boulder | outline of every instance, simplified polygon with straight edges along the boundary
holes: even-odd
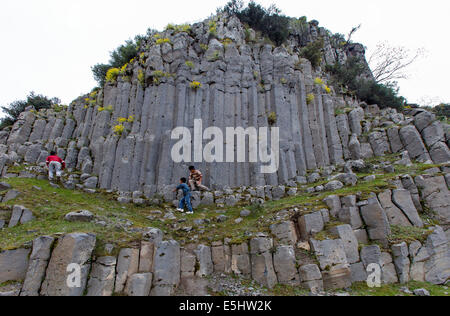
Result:
[[[21,281],[25,279],[28,267],[29,261],[29,255],[31,250],[23,248],[22,249],[10,250],[0,252],[0,284],[5,283],[11,281]]]
[[[299,274],[301,282],[302,287],[311,290],[311,292],[316,293],[323,291],[323,284],[322,275],[320,270],[318,266],[314,264],[308,264],[310,265],[305,265],[300,267],[299,270]]]
[[[348,263],[352,264],[356,263],[360,261],[358,240],[357,240],[352,228],[350,225],[343,225],[337,226],[332,228],[331,232],[336,235],[342,240],[344,248]]]
[[[351,275],[351,281],[354,282],[363,282],[367,281],[367,277],[368,277],[366,270],[363,263],[362,262],[358,262],[350,265]]]
[[[310,240],[312,250],[315,252],[316,256],[319,261],[321,270],[325,270],[336,265],[347,264],[347,260],[344,247],[342,240],[328,240],[320,241],[312,239]]]
[[[409,154],[411,159],[419,160],[420,162],[425,162],[431,159],[419,133],[417,129],[413,125],[409,125],[404,127],[400,131],[400,137],[405,148]]]
[[[300,233],[301,238],[304,240],[308,240],[309,237],[313,234],[315,234],[321,232],[324,228],[324,224],[323,217],[321,213],[322,212],[316,212],[314,213],[308,214],[301,216],[298,220],[298,225]]]
[[[272,257],[273,240],[268,238],[255,238],[250,241],[251,264],[252,278],[254,280],[260,284],[269,288],[273,288],[277,283],[277,277],[274,266],[275,262],[273,256]]]
[[[379,264],[381,268],[382,264],[382,253],[380,247],[377,245],[373,245],[371,246],[366,246],[361,249],[361,254],[360,252],[361,259],[366,269],[371,264]]]
[[[288,285],[295,286],[300,284],[298,271],[297,270],[297,265],[295,253],[293,246],[278,246],[275,252],[274,257],[274,266],[278,279],[278,283]]]
[[[328,271],[323,271],[322,274],[323,279],[324,289],[329,291],[334,290],[350,288],[352,284],[352,276],[350,268],[348,264],[341,265],[335,266]]]
[[[75,233],[62,236],[53,252],[46,272],[46,276],[41,289],[41,296],[82,296],[86,287],[88,275],[91,267],[90,261],[96,242],[96,236],[94,235],[81,233]],[[81,269],[81,287],[69,287],[67,283],[67,268],[72,264],[77,264]]]
[[[15,190],[9,190],[5,195],[3,198],[2,203],[7,203],[12,200],[16,199],[21,193],[19,191]]]
[[[154,262],[154,287],[151,292],[151,296],[171,295],[180,282],[181,262],[180,254],[181,255],[179,243],[173,240],[171,241],[164,241],[159,244],[156,250]]]
[[[275,242],[276,244],[285,245],[294,245],[296,244],[298,240],[296,231],[294,223],[291,221],[288,221],[280,223],[271,225],[270,228],[272,235],[274,235],[276,239],[275,238]]]
[[[89,211],[85,210],[80,210],[82,211],[68,213],[65,217],[65,220],[69,222],[90,222],[94,219],[94,215]]]
[[[214,271],[213,260],[212,262],[211,248],[208,246],[203,245],[199,245],[196,251],[195,252],[197,259],[199,263],[199,267],[197,272],[197,276],[200,277],[205,277],[211,275]]]
[[[232,252],[231,265],[232,272],[237,275],[240,275],[248,279],[251,275],[251,265],[249,253],[248,244],[244,243],[239,245],[232,245],[231,248]]]
[[[30,257],[30,261],[24,283],[21,292],[20,296],[39,296],[39,291],[41,288],[51,254],[51,249],[54,242],[54,237],[43,236],[38,238],[33,241],[33,249]]]
[[[406,216],[392,201],[392,190],[386,190],[378,195],[379,200],[386,213],[388,219],[390,224],[398,226],[403,226],[407,227],[412,225],[408,218]]]
[[[144,273],[142,274],[135,274],[130,277],[129,284],[127,292],[128,296],[137,297],[145,297],[149,296],[152,284],[152,280],[153,276],[152,273]]]
[[[100,257],[93,264],[92,269],[89,280],[87,290],[87,296],[112,296],[114,292],[114,288],[115,278],[117,259],[114,257]]]
[[[408,219],[414,226],[419,227],[423,227],[424,225],[422,220],[420,217],[412,199],[410,192],[406,190],[394,190],[393,192],[392,199],[393,203],[406,215]]]
[[[341,201],[338,195],[331,195],[326,198],[322,201],[329,207],[330,211],[330,215],[334,217],[336,217],[339,212],[341,209]]]
[[[357,207],[343,207],[339,212],[337,216],[339,220],[340,221],[344,223],[348,224],[355,230],[360,228],[364,225],[360,215],[359,208]]]
[[[405,284],[409,282],[410,278],[409,274],[410,272],[410,261],[408,257],[409,255],[408,245],[404,241],[403,243],[391,246],[392,251],[394,258],[394,262],[398,277],[401,284]]]
[[[361,145],[356,134],[352,134],[352,136],[349,143],[348,148],[350,154],[350,158],[353,160],[357,160],[361,159]]]
[[[436,214],[437,218],[441,223],[446,224],[450,224],[450,212],[448,211],[450,208],[450,193],[448,189],[447,184],[443,176],[431,177],[425,177],[419,176],[415,179],[418,189],[419,187],[421,197],[425,204],[430,210]]]
[[[127,249],[121,249],[117,261],[117,266],[116,268],[117,272],[116,276],[114,292],[117,293],[126,293],[128,284],[127,282],[132,275],[137,273],[139,269],[139,258],[140,254],[139,249],[125,248]]]
[[[372,198],[367,201],[368,204],[361,207],[361,214],[365,222],[368,227],[367,231],[370,239],[374,241],[378,241],[385,245],[389,244],[388,243],[387,238],[391,233],[389,222],[386,214],[384,210],[381,206],[377,198]]]
[[[331,181],[325,185],[325,190],[328,191],[333,191],[342,189],[344,186],[344,184],[342,182],[338,181]]]

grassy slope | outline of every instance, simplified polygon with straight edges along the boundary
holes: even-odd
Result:
[[[175,213],[177,220],[171,221],[162,219],[168,208],[148,207],[140,207],[132,205],[121,205],[113,194],[88,194],[84,192],[52,188],[48,181],[31,179],[15,178],[1,180],[9,183],[22,193],[17,199],[10,201],[7,205],[22,205],[33,210],[36,220],[27,224],[12,228],[7,228],[0,231],[0,250],[17,248],[39,236],[46,235],[57,235],[75,232],[85,232],[96,233],[98,239],[97,254],[102,255],[104,243],[113,243],[117,250],[123,247],[132,245],[140,240],[141,232],[128,232],[114,226],[131,220],[133,228],[157,227],[163,230],[167,236],[186,243],[192,242],[194,236],[198,237],[195,242],[207,242],[229,238],[235,243],[243,242],[253,234],[259,232],[269,232],[269,226],[275,221],[274,216],[280,211],[289,208],[297,207],[305,213],[324,208],[323,199],[330,194],[345,195],[358,194],[363,198],[368,197],[371,192],[377,193],[393,187],[389,181],[402,174],[418,175],[435,166],[426,166],[417,164],[410,168],[398,167],[395,174],[385,174],[381,172],[373,182],[360,182],[356,187],[346,187],[338,191],[309,194],[302,194],[277,201],[269,201],[261,208],[252,208],[242,205],[226,209],[227,222],[217,223],[215,219],[219,214],[216,207],[200,208],[193,217]],[[85,209],[91,211],[99,218],[113,224],[108,227],[103,227],[90,223],[71,223],[64,221],[64,215],[70,212]],[[406,229],[393,227],[393,234],[390,239],[394,242],[416,239],[422,240],[426,238],[427,230],[418,228]],[[404,295],[397,286],[386,286],[380,289],[369,289],[362,285],[354,285],[351,295]],[[279,286],[270,294],[277,295],[304,295],[303,290],[283,286]],[[234,222],[240,215],[240,211],[245,208],[252,209],[252,215],[239,224]],[[442,295],[446,290],[440,287],[435,288],[427,284],[414,285],[426,288],[436,295]],[[193,221],[197,219],[209,219],[211,222],[198,228]],[[423,219],[430,225],[436,224],[427,214],[423,214]],[[163,215],[158,215],[152,221],[147,218],[157,210],[161,211]],[[183,227],[194,227],[193,231],[189,233],[182,231]],[[327,233],[317,236],[317,238],[327,237]],[[337,222],[332,222],[330,226],[340,224]],[[360,179],[368,174],[359,174]]]

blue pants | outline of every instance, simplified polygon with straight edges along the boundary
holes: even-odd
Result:
[[[184,196],[182,200],[180,201],[179,208],[184,210],[185,206],[187,207],[189,212],[193,212],[193,208],[191,202],[191,194],[187,194],[189,195]]]

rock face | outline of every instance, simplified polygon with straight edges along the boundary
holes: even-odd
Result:
[[[45,236],[37,239],[33,241],[33,249],[30,257],[30,261],[21,294],[21,296],[39,296],[39,292],[41,288],[42,282],[44,278],[47,267],[51,254],[51,248],[54,242],[54,238]]]
[[[9,281],[19,281],[24,280],[27,272],[28,265],[29,259],[30,249],[19,249],[15,250],[12,250],[0,252],[0,283],[5,283]]]
[[[115,293],[123,293],[127,291],[127,282],[132,275],[138,272],[139,266],[139,258],[140,254],[139,249],[126,248],[121,250],[118,257],[117,264],[117,273],[115,283],[115,287],[114,289]]]
[[[450,214],[449,210],[450,206],[450,197],[448,187],[444,177],[441,176],[437,177],[422,177],[420,176],[415,179],[417,186],[420,190],[421,197],[425,202],[428,207],[434,212],[435,212],[439,220],[444,224],[450,224]]]
[[[377,198],[372,198],[368,200],[368,204],[361,207],[361,213],[364,220],[368,227],[367,231],[370,239],[375,241],[379,241],[386,245],[387,245],[387,238],[391,233],[389,222],[386,214],[384,210],[381,206]]]
[[[173,294],[180,282],[181,260],[180,245],[175,241],[163,241],[158,246],[156,250],[154,264],[154,287],[151,293],[152,296],[168,296]]]
[[[83,234],[77,233],[66,235],[60,239],[53,253],[48,266],[45,279],[42,285],[41,295],[46,296],[81,296],[85,289],[90,268],[90,259],[96,243],[96,239],[95,235]],[[67,282],[70,274],[67,270],[70,264],[78,264],[79,271],[74,268],[71,272],[80,272],[80,276],[77,276],[79,283],[75,280],[75,286],[69,287]]]
[[[350,186],[375,184],[381,177],[376,172],[393,175],[399,170],[416,162],[442,164],[450,162],[450,128],[437,121],[435,115],[422,109],[412,109],[399,113],[393,109],[382,109],[335,93],[316,83],[328,77],[320,69],[355,56],[365,63],[363,46],[352,44],[345,48],[334,47],[327,31],[311,21],[304,35],[293,29],[288,43],[280,47],[257,41],[249,41],[245,33],[253,34],[237,18],[218,15],[215,19],[217,35],[208,34],[209,21],[193,24],[190,33],[169,29],[158,35],[171,43],[158,44],[154,34],[143,41],[138,58],[122,69],[121,74],[96,92],[78,99],[60,113],[51,109],[37,113],[28,108],[10,130],[0,131],[0,172],[6,177],[36,178],[45,179],[45,158],[52,149],[66,160],[68,172],[73,172],[63,186],[93,194],[99,188],[118,195],[117,201],[124,204],[133,203],[141,206],[171,204],[177,199],[173,186],[194,160],[211,192],[193,192],[195,208],[216,203],[219,209],[244,204],[259,206],[270,200],[301,196],[304,192],[324,198],[321,209],[304,205],[279,212],[269,224],[271,235],[260,233],[232,245],[230,240],[181,246],[176,240],[164,241],[162,231],[155,229],[142,230],[142,239],[103,257],[93,256],[96,236],[78,233],[66,235],[55,241],[51,236],[34,239],[32,251],[26,248],[0,252],[0,282],[22,282],[5,290],[7,295],[110,296],[115,294],[134,296],[169,296],[183,289],[187,293],[206,293],[208,279],[216,274],[233,274],[272,289],[278,284],[304,287],[314,292],[346,288],[354,282],[365,282],[370,263],[380,264],[383,284],[405,283],[411,280],[441,284],[448,282],[450,273],[450,253],[448,239],[450,219],[449,166],[433,166],[414,179],[408,175],[399,176],[389,184],[390,190],[370,194],[370,198],[356,186],[350,196],[341,196]],[[230,163],[230,157],[220,157],[221,148],[214,148],[215,156],[198,154],[203,151],[209,128],[236,134],[241,126],[250,134],[272,127],[279,127],[280,153],[275,172],[265,174],[260,170],[268,164],[258,161],[247,147],[244,151],[250,162]],[[421,216],[425,211],[446,228],[435,227],[430,230],[426,242],[412,241],[391,245],[391,226],[424,228]],[[19,205],[0,211],[0,229],[11,229],[34,219],[33,212]],[[258,216],[256,211],[242,210],[238,219],[232,218],[234,211],[221,210],[211,219],[198,219],[193,222],[198,230],[229,221],[239,224]],[[174,161],[172,150],[179,140],[172,137],[172,131],[180,125],[195,134],[185,142],[194,146],[195,156]],[[312,67],[310,61],[298,57],[298,50],[319,37],[324,39],[322,67]],[[21,194],[6,183],[0,183],[2,204],[9,203]],[[68,222],[91,222],[95,217],[89,210],[66,214]],[[172,221],[174,231],[191,233],[194,227],[179,227],[173,212],[166,212],[164,221]],[[387,163],[378,158],[391,153],[402,154],[402,160]],[[228,134],[218,144],[240,147]],[[9,166],[25,162],[26,170],[8,172]],[[112,131],[117,122],[123,122],[124,133],[120,134]],[[257,156],[264,156],[259,144],[250,143],[248,147],[258,151]],[[381,162],[364,161],[375,156]],[[264,137],[258,135],[257,139],[265,143]],[[371,176],[357,176],[371,172]]]
[[[93,265],[88,284],[87,296],[111,296],[114,292],[114,287],[116,268],[117,259],[114,257],[99,257]]]
[[[273,258],[272,253],[273,244],[273,240],[268,238],[256,238],[250,241],[251,252],[252,272],[252,278],[259,283],[269,288],[273,288],[277,283],[277,275],[275,274],[275,270],[279,265],[273,265],[280,263],[275,259],[278,257]]]
[[[163,187],[177,182],[180,177],[186,174],[186,166],[169,159],[175,140],[170,136],[173,130],[181,125],[193,131],[194,120],[201,120],[203,127],[195,132],[197,138],[209,127],[216,127],[224,131],[228,127],[256,128],[281,127],[279,167],[276,173],[266,176],[260,172],[263,162],[223,163],[224,157],[210,163],[208,157],[195,157],[196,164],[204,173],[205,185],[214,188],[273,185],[273,198],[277,199],[286,195],[283,186],[315,168],[344,163],[344,158],[360,159],[366,151],[357,138],[363,134],[364,109],[351,99],[331,93],[324,93],[323,88],[314,86],[314,78],[323,76],[312,68],[310,62],[293,52],[316,40],[319,35],[325,39],[324,64],[344,63],[348,57],[358,57],[365,66],[364,54],[360,53],[362,46],[353,44],[347,48],[334,47],[325,29],[311,22],[305,34],[307,41],[293,28],[288,47],[274,47],[268,44],[257,44],[246,39],[246,28],[237,18],[217,15],[217,37],[209,36],[208,32],[210,20],[194,24],[190,32],[180,32],[169,29],[160,33],[160,38],[168,39],[171,43],[159,44],[153,34],[144,40],[138,58],[124,70],[114,82],[109,82],[93,97],[89,95],[78,98],[61,114],[50,111],[46,117],[27,111],[22,114],[10,133],[3,136],[8,147],[28,143],[21,158],[34,164],[46,149],[40,141],[63,148],[68,170],[78,170],[89,175],[82,184],[87,189],[99,188],[123,192],[153,191],[153,195],[161,193]],[[387,135],[381,135],[382,144],[376,136],[373,143],[377,154],[388,149]],[[123,123],[126,132],[117,136],[113,130],[119,118],[128,119],[131,115],[134,119]],[[336,115],[336,110],[348,105],[352,109],[349,113]],[[226,205],[234,205],[237,201],[231,197],[225,197]],[[199,203],[211,203],[212,195],[206,195]],[[195,81],[202,85],[197,89],[191,88],[190,84]],[[314,102],[307,101],[307,95],[314,96]],[[276,116],[276,123],[272,124],[271,112]],[[192,63],[192,69],[185,61]]]

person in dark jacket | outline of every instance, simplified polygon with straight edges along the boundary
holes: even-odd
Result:
[[[182,189],[183,193],[183,197],[180,202],[179,204],[179,208],[177,210],[180,212],[184,212],[184,208],[187,207],[188,211],[187,214],[192,214],[194,213],[193,208],[191,202],[191,191],[188,185],[187,184],[187,180],[186,178],[182,178],[181,180],[180,178],[180,185],[173,191],[176,192]]]

